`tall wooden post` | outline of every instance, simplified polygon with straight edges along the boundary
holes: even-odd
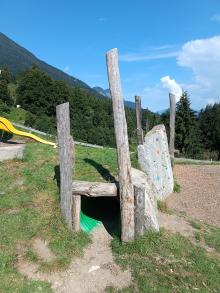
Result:
[[[143,235],[144,233],[144,221],[145,203],[145,189],[140,187],[134,186],[134,195],[135,213],[135,238],[139,238],[138,237]]]
[[[144,141],[143,137],[142,122],[142,116],[141,101],[141,97],[139,96],[135,96],[135,100],[136,116],[137,133],[138,146],[139,145],[143,144],[143,139]]]
[[[69,103],[59,104],[56,108],[57,126],[57,136],[59,153],[60,171],[60,186],[61,208],[61,212],[63,217],[66,221],[70,229],[72,229],[72,181],[73,159],[73,146],[72,139],[70,135],[70,120],[69,107]]]
[[[170,134],[169,149],[172,165],[173,166],[174,155],[174,151],[175,145],[174,146],[175,138],[175,118],[176,106],[175,95],[171,93],[169,94],[170,108]]]
[[[107,66],[109,85],[113,105],[114,125],[116,139],[119,176],[120,208],[121,206],[121,241],[127,242],[134,239],[134,193],[132,181],[131,176],[131,166],[129,148],[128,139],[126,118],[125,116],[124,103],[121,86],[120,76],[118,62],[118,51],[116,48],[107,52]]]

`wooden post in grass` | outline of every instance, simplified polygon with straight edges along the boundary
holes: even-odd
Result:
[[[144,233],[144,221],[145,203],[145,189],[143,188],[138,187],[134,186],[134,196],[135,214],[135,238],[136,238],[143,235]]]
[[[119,174],[119,190],[120,198],[121,220],[121,239],[124,243],[134,239],[134,193],[132,181],[131,176],[131,166],[129,149],[127,129],[127,125],[126,120],[124,106],[124,101],[122,93],[120,77],[118,62],[118,51],[116,48],[107,52],[106,56],[107,60],[107,66],[109,85],[111,95],[112,99],[114,120],[114,126],[116,139],[117,151],[118,166]]]
[[[56,107],[57,126],[57,136],[59,153],[60,173],[60,189],[61,207],[61,211],[63,218],[67,221],[68,227],[72,229],[72,187],[72,182],[73,160],[73,148],[74,146],[72,137],[70,135],[70,121],[69,106],[69,102],[61,104]]]
[[[143,138],[142,121],[142,116],[141,101],[141,97],[139,96],[135,96],[135,100],[136,116],[137,133],[138,146],[139,145],[143,144]]]
[[[176,106],[175,95],[171,93],[169,93],[170,109],[170,133],[169,150],[171,159],[172,167],[173,165],[174,157],[174,153],[175,131],[175,118]]]

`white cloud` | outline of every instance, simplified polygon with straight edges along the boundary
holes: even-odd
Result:
[[[63,71],[66,73],[69,72],[69,66],[67,65],[65,66]]]
[[[184,67],[191,69],[193,73],[196,85],[200,87],[200,90],[208,91],[214,95],[220,95],[220,36],[216,36],[211,38],[190,41],[183,45],[182,49],[177,59],[178,65]]]
[[[216,22],[220,22],[220,14],[214,14],[211,18],[211,20]]]
[[[143,99],[146,104],[151,104],[154,109],[163,109],[164,105],[168,105],[168,96],[165,89],[167,89],[179,97],[182,93],[182,89],[187,91],[191,99],[193,109],[198,110],[210,103],[220,102],[220,35],[218,35],[213,37],[204,39],[198,39],[187,42],[181,47],[179,51],[175,51],[173,47],[162,46],[161,49],[156,50],[156,48],[147,48],[146,53],[123,54],[120,59],[127,62],[138,61],[145,61],[157,59],[176,57],[177,64],[179,67],[178,72],[182,68],[188,69],[187,76],[189,76],[188,82],[181,80],[178,75],[178,83],[169,76],[174,74],[173,68],[171,72],[167,66],[167,74],[160,79],[161,83],[152,84],[142,90]],[[146,76],[146,81],[149,79]]]
[[[160,59],[164,59],[177,57],[179,52],[177,51],[170,51],[172,52],[168,52],[144,53],[129,53],[121,54],[119,57],[120,60],[126,62],[144,61],[147,61]]]
[[[182,95],[182,89],[180,85],[174,80],[176,79],[171,79],[169,75],[162,77],[160,80],[162,84],[163,88],[164,88],[168,89],[170,93],[174,94],[176,97],[177,102],[179,100],[181,95]]]

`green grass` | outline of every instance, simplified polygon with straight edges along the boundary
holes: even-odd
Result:
[[[114,239],[112,244],[114,253],[116,260],[124,269],[131,268],[134,282],[131,287],[121,290],[117,290],[113,288],[108,288],[106,292],[158,292],[215,292],[220,292],[220,284],[219,280],[220,274],[220,265],[218,261],[207,256],[204,249],[194,246],[189,240],[182,236],[177,234],[169,234],[167,231],[163,230],[159,233],[148,232],[142,237],[132,243],[121,245],[120,240]]]
[[[208,225],[204,223],[198,222],[194,220],[189,220],[189,222],[192,226],[193,227],[199,231],[196,231],[195,233],[195,237],[198,241],[202,241],[208,246],[215,249],[219,254],[220,252],[220,228]]]
[[[90,239],[86,233],[73,233],[68,230],[65,224],[61,219],[59,204],[59,197],[56,178],[58,157],[57,150],[47,146],[34,143],[26,145],[25,157],[24,161],[9,161],[0,163],[0,288],[0,292],[28,292],[52,292],[50,285],[46,282],[28,280],[15,269],[16,257],[16,251],[15,246],[18,241],[24,242],[27,250],[24,257],[39,264],[41,270],[54,271],[67,268],[72,258],[83,253],[83,248],[89,243]],[[123,244],[115,237],[112,243],[113,252],[118,263],[125,268],[130,268],[133,276],[133,285],[123,290],[118,290],[108,287],[107,292],[192,292],[196,291],[203,292],[220,292],[220,265],[213,257],[209,257],[203,249],[195,246],[185,238],[179,235],[173,235],[163,230],[159,233],[147,233],[139,239],[129,244]],[[115,149],[97,149],[80,146],[76,146],[76,161],[74,173],[74,178],[80,180],[112,182],[117,179],[117,161]],[[191,225],[197,229],[198,241],[204,240],[206,244],[220,252],[220,234],[219,229],[191,221]],[[40,237],[48,241],[51,251],[56,255],[56,259],[48,263],[42,261],[31,248],[30,242],[35,237]],[[133,166],[138,167],[136,154],[134,152],[131,158]]]
[[[181,191],[181,187],[179,183],[175,180],[174,181],[174,185],[173,192],[176,193],[180,193]]]
[[[19,123],[24,124],[26,117],[26,111],[24,109],[12,107],[10,110],[10,113],[7,113],[3,114],[4,118],[8,118],[7,119],[16,123]]]
[[[50,286],[45,282],[29,281],[17,272],[14,266],[16,259],[16,251],[15,246],[18,241],[24,241],[28,249],[31,238],[40,237],[48,241],[50,247],[57,258],[49,264],[40,263],[42,269],[52,270],[63,269],[68,266],[72,257],[82,254],[84,248],[90,241],[89,236],[83,232],[75,234],[69,231],[61,218],[59,206],[59,198],[57,184],[54,178],[54,169],[57,163],[57,150],[47,146],[36,144],[28,144],[26,147],[25,157],[24,161],[6,161],[0,163],[0,225],[0,292],[51,292]],[[94,167],[84,162],[83,153],[85,150],[81,147],[77,148],[77,152],[76,177],[81,178],[98,180],[100,176]],[[26,254],[27,259],[35,259],[33,252],[29,249]],[[88,151],[85,155],[85,158],[95,158],[97,154]],[[18,211],[15,213],[9,213],[14,210]],[[109,157],[109,160],[113,159]]]
[[[174,164],[177,165],[220,165],[220,161],[214,161],[200,160],[197,161],[196,159],[195,162],[192,158],[192,160],[184,161],[186,160],[174,160]]]
[[[117,173],[117,162],[116,153],[115,149],[106,149],[108,148],[100,149],[92,148],[80,146],[76,146],[76,152],[75,156],[76,160],[74,178],[79,180],[96,181],[103,181],[112,182],[116,179]]]
[[[168,208],[166,201],[158,200],[157,201],[157,206],[158,210],[159,210],[164,213],[170,214],[174,213]]]

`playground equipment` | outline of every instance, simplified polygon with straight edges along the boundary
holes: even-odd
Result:
[[[5,119],[7,118],[0,117],[0,130],[2,130],[9,133],[16,135],[33,139],[41,143],[49,145],[56,147],[56,144],[52,142],[50,142],[39,137],[31,133],[29,133],[22,131],[16,129],[9,120]]]
[[[45,140],[33,134],[25,132],[18,130],[13,126],[11,122],[6,119],[7,118],[0,117],[0,130],[2,130],[6,132],[24,137],[27,137],[35,140],[41,143],[49,145],[56,147],[56,144]],[[88,232],[92,231],[94,227],[96,227],[100,222],[87,216],[83,213],[81,211],[80,216],[80,226],[83,231]],[[13,148],[17,147],[18,146],[13,146]],[[5,154],[2,155],[5,156]]]

